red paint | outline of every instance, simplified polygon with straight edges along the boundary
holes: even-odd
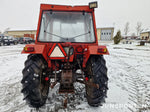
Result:
[[[82,46],[78,46],[76,49],[77,53],[83,53],[83,49]]]

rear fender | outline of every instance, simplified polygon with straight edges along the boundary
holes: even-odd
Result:
[[[92,55],[109,55],[109,52],[106,46],[89,46],[89,54]],[[106,52],[102,52],[104,53],[100,52],[102,53],[98,52],[98,49],[107,49]]]
[[[86,66],[86,64],[88,60],[90,57],[90,56],[99,55],[109,55],[109,52],[107,48],[105,47],[107,46],[88,46],[88,50],[84,53],[84,56],[83,65],[82,65],[84,69]],[[100,52],[102,53],[98,52],[98,49],[106,49],[106,52]]]
[[[45,46],[47,45],[38,45],[32,44],[28,44],[24,47],[34,47],[34,51],[30,52],[26,52],[25,53],[24,48],[21,53],[24,54],[42,54],[45,59],[46,60],[47,60],[47,56],[46,47]]]

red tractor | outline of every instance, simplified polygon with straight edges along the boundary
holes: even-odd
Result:
[[[22,72],[23,74],[23,78],[21,82],[23,88],[21,92],[24,94],[25,98],[24,98],[31,107],[39,108],[44,105],[48,96],[49,91],[49,87],[53,88],[57,83],[60,83],[59,93],[63,93],[67,94],[70,93],[74,93],[74,83],[79,82],[85,84],[86,96],[89,105],[94,106],[99,106],[104,100],[106,96],[108,87],[107,86],[108,81],[106,63],[104,59],[103,55],[108,55],[109,53],[106,46],[99,46],[98,42],[95,19],[94,10],[97,6],[97,2],[89,3],[89,6],[69,6],[55,5],[41,4],[40,11],[39,20],[38,24],[35,44],[26,45],[21,53],[29,54],[27,59],[25,62],[25,67]]]

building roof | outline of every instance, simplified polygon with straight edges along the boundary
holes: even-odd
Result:
[[[20,27],[16,28],[10,28],[7,30],[8,32],[21,31],[36,31],[36,28],[34,27]]]
[[[8,30],[8,32],[15,32],[18,31],[16,32],[23,31],[37,31],[35,30],[29,30],[23,29],[25,30]]]
[[[144,29],[141,33],[150,33],[150,29],[146,28],[148,29]]]
[[[99,29],[114,29],[114,27],[98,27],[100,28],[96,28]]]

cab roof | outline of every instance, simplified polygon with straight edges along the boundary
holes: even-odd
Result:
[[[86,6],[71,6],[67,5],[69,6],[65,5],[60,5],[46,4],[41,4],[41,8],[40,6],[41,10],[48,10],[61,11],[79,11],[92,12],[94,11],[94,9],[90,9],[88,5]]]

